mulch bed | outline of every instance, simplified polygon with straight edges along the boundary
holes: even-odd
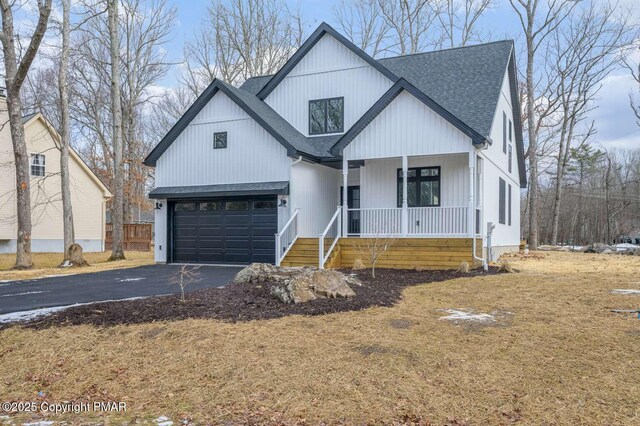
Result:
[[[69,308],[45,317],[35,319],[23,325],[31,328],[40,329],[56,326],[77,325],[86,324],[100,326],[109,326],[123,324],[137,324],[171,320],[180,320],[192,318],[211,318],[232,322],[271,319],[292,315],[320,315],[348,311],[355,311],[377,306],[392,306],[402,298],[402,290],[407,287],[419,284],[445,281],[449,279],[499,273],[496,267],[492,267],[487,273],[480,270],[472,271],[468,274],[459,273],[454,270],[434,271],[426,271],[387,269],[376,269],[376,279],[371,278],[370,270],[353,271],[347,270],[341,272],[357,274],[364,286],[352,286],[356,296],[351,298],[327,299],[318,299],[300,304],[284,304],[270,294],[270,284],[230,284],[226,287],[198,290],[187,294],[186,302],[182,303],[177,295],[159,296],[127,301],[100,303]]]

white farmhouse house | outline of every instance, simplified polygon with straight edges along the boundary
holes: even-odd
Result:
[[[155,189],[149,194],[156,202],[156,231],[155,260],[161,262],[231,263],[268,262],[290,265],[350,266],[360,256],[366,264],[365,241],[387,239],[393,243],[378,265],[390,267],[454,267],[463,260],[480,264],[486,256],[488,223],[494,224],[491,241],[494,254],[517,249],[521,238],[519,191],[526,183],[513,41],[508,41],[374,60],[324,22],[276,74],[248,79],[239,89],[215,79],[144,161],[155,168]]]
[[[31,194],[32,252],[62,252],[64,247],[63,238],[63,215],[61,195],[60,164],[60,135],[41,113],[24,116],[25,138],[30,158]],[[74,224],[75,240],[88,252],[104,251],[106,202],[112,194],[82,160],[75,151],[71,149],[69,158],[70,184]],[[17,216],[15,164],[5,97],[0,94],[0,186],[0,253],[16,253]]]

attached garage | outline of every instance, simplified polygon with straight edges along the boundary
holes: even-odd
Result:
[[[273,263],[275,259],[275,235],[278,231],[278,195],[288,194],[288,182],[263,183],[213,185],[198,187],[183,187],[179,191],[175,188],[157,188],[152,194],[154,198],[167,200],[167,261],[175,263],[236,264],[247,264],[255,262]]]

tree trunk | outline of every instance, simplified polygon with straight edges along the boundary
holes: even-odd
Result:
[[[69,90],[67,78],[68,73],[70,32],[69,26],[70,10],[70,0],[62,0],[63,17],[62,28],[62,45],[59,74],[60,105],[61,125],[61,154],[60,159],[61,181],[61,191],[63,211],[63,230],[64,254],[63,265],[68,266],[70,259],[69,247],[74,243],[74,234],[73,215],[71,199],[69,165],[70,135],[69,94]]]
[[[124,179],[122,133],[122,118],[120,84],[119,28],[118,0],[108,0],[108,13],[110,44],[111,64],[111,78],[112,130],[114,158],[114,196],[112,204],[111,213],[113,228],[113,240],[112,253],[109,259],[111,261],[120,260],[125,258],[123,247],[124,233],[123,211],[124,203]]]
[[[46,0],[38,5],[38,21],[28,46],[20,61],[16,56],[16,40],[12,7],[13,3],[6,0],[0,0],[0,13],[2,17],[2,31],[0,38],[3,48],[5,79],[10,130],[14,154],[16,176],[17,212],[17,240],[15,269],[27,269],[32,268],[31,243],[31,234],[32,230],[31,217],[30,174],[29,155],[25,141],[24,126],[22,120],[22,104],[20,96],[20,90],[46,31],[51,8],[51,0]]]
[[[534,54],[533,41],[528,32],[527,39],[527,66],[526,70],[527,76],[526,86],[527,96],[527,110],[529,153],[530,178],[529,189],[529,248],[533,250],[537,250],[538,244],[538,168],[537,145],[537,138],[535,114],[535,98],[534,75]]]

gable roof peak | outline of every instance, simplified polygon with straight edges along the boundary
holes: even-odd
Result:
[[[306,55],[325,34],[328,34],[346,47],[392,81],[394,82],[398,80],[397,76],[383,65],[354,44],[325,22],[322,22],[300,47],[287,61],[271,78],[257,94],[258,99],[264,100]]]

